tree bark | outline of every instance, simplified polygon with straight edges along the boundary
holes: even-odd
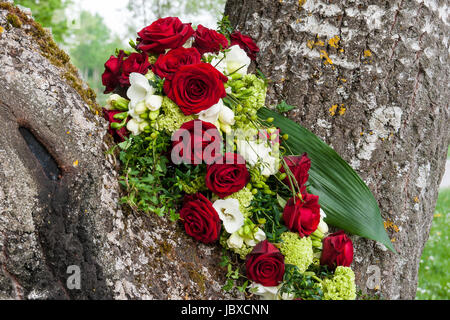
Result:
[[[345,0],[228,0],[225,12],[238,30],[253,37],[261,49],[256,65],[271,81],[268,104],[274,105],[283,100],[297,107],[288,116],[312,131],[335,149],[361,175],[377,198],[388,233],[398,253],[394,254],[372,241],[353,236],[356,254],[352,268],[356,270],[357,284],[364,293],[374,294],[379,293],[386,299],[415,299],[418,269],[423,246],[428,238],[439,186],[444,170],[449,137],[448,44],[448,8],[445,1],[398,0],[394,1]],[[381,282],[377,281],[378,270],[381,276]]]
[[[6,2],[0,0],[0,251],[0,299],[217,299],[232,298],[220,288],[225,283],[224,271],[219,268],[220,248],[196,243],[186,235],[179,224],[170,223],[168,218],[129,215],[119,204],[121,193],[118,182],[117,161],[105,152],[113,145],[106,130],[107,124],[96,110],[91,91],[86,89],[66,54],[56,46],[50,35],[23,13]],[[80,272],[80,289],[76,282],[77,268]]]

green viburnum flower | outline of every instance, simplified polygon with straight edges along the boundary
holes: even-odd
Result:
[[[241,80],[237,80],[235,83],[231,83],[230,86],[234,89],[233,91],[240,100],[244,108],[253,109],[257,111],[261,108],[264,107],[266,98],[267,88],[263,80],[258,78],[255,74],[249,74],[244,76]]]
[[[161,109],[162,113],[157,120],[156,125],[157,123],[157,130],[166,130],[170,133],[177,131],[183,124],[187,122],[195,119],[194,116],[185,116],[177,105],[171,100],[167,97],[164,97],[162,102]]]
[[[250,189],[246,187],[245,188],[225,198],[226,199],[235,199],[239,201],[239,208],[240,210],[246,218],[250,215],[248,208],[250,206],[254,196]]]
[[[335,271],[333,278],[329,279],[325,279],[322,284],[324,295],[325,300],[356,300],[356,292],[355,277],[354,273],[351,268],[347,267],[338,266]]]
[[[302,238],[296,233],[289,232],[285,232],[280,236],[282,241],[280,249],[281,253],[285,256],[285,263],[297,266],[300,272],[305,272],[309,266],[313,263],[313,250],[311,238],[307,237]]]

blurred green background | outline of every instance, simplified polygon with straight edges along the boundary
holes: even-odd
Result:
[[[101,81],[101,76],[104,70],[103,66],[107,59],[114,53],[116,48],[127,47],[128,40],[136,38],[136,32],[160,17],[171,16],[178,16],[185,22],[191,22],[195,25],[202,24],[209,27],[214,28],[223,11],[226,0],[84,0],[16,0],[15,3],[31,9],[34,18],[47,28],[51,28],[54,37],[58,44],[70,54],[73,63],[80,71],[81,76],[96,91],[100,105],[104,104],[106,99]],[[450,188],[441,189],[437,204],[430,236],[423,253],[419,271],[419,286],[416,299],[450,299],[449,247],[448,240],[450,221]]]

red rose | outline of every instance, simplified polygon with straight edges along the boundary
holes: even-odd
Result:
[[[105,64],[105,71],[102,77],[102,81],[106,88],[105,94],[112,92],[119,87],[125,88],[130,86],[129,77],[131,73],[137,73],[146,74],[150,67],[150,63],[148,59],[148,55],[145,53],[133,53],[128,58],[124,51],[121,50],[118,57],[111,56],[109,60]]]
[[[320,222],[320,206],[318,202],[319,197],[315,195],[305,193],[302,196],[303,199],[299,199],[297,198],[295,202],[292,197],[287,203],[283,213],[283,219],[285,224],[290,230],[294,232],[298,232],[301,237],[308,236],[315,231],[316,231]]]
[[[183,222],[187,234],[196,240],[205,243],[211,243],[217,240],[220,234],[221,224],[218,214],[208,199],[198,192],[197,194],[188,196],[185,197],[184,205],[180,212],[180,217]]]
[[[308,157],[306,153],[301,156],[288,156],[284,157],[285,162],[294,176],[300,188],[300,193],[305,193],[306,189],[305,185],[309,178],[309,171],[311,167],[311,161]],[[286,177],[283,182],[287,185],[291,187],[291,185],[289,177]],[[283,173],[285,172],[285,168],[281,166],[280,172]]]
[[[205,179],[207,188],[217,195],[221,198],[224,198],[244,188],[250,180],[250,175],[246,166],[244,158],[240,155],[231,153],[227,153],[223,157],[217,158],[214,164],[207,166],[206,178]]]
[[[252,60],[256,60],[256,55],[260,50],[253,40],[253,39],[248,36],[242,35],[240,32],[236,31],[231,35],[231,46],[238,45],[239,45],[241,49],[243,49]]]
[[[199,25],[195,33],[195,41],[193,47],[197,48],[201,55],[208,52],[217,53],[222,49],[226,49],[229,45],[228,40],[225,36],[219,33],[214,30],[207,28],[201,25]]]
[[[257,244],[252,251],[246,258],[246,274],[248,279],[267,287],[271,287],[278,286],[283,278],[285,270],[284,257],[274,245],[265,240]]]
[[[320,265],[327,265],[330,269],[334,269],[338,266],[342,266],[349,267],[352,262],[354,253],[352,241],[343,231],[339,231],[327,237],[323,241],[323,246],[322,255],[320,261]]]
[[[211,65],[206,63],[199,63],[199,64],[183,66],[176,72],[172,79],[166,79],[164,86],[164,91],[169,98],[177,104],[185,115],[197,114],[204,110],[208,109],[212,106],[218,103],[220,99],[226,97],[226,93],[224,85],[229,79]]]
[[[117,57],[111,55],[110,59],[105,63],[105,71],[102,76],[102,83],[106,88],[104,93],[106,94],[111,92],[115,90],[120,84],[120,78],[122,74],[122,67],[124,58],[126,55],[122,49]]]
[[[128,58],[123,61],[122,70],[122,74],[120,79],[120,83],[122,87],[129,87],[130,85],[129,77],[131,73],[139,73],[145,75],[148,71],[151,65],[149,61],[147,53],[132,53]]]
[[[221,136],[215,125],[208,122],[204,122],[200,120],[193,120],[183,124],[179,130],[172,137],[173,144],[172,155],[172,161],[176,164],[182,163],[200,165],[203,161],[207,164],[212,164],[217,156],[217,150],[220,154],[221,140]]]
[[[116,142],[121,142],[125,141],[125,137],[129,136],[129,133],[125,126],[120,129],[118,131],[117,129],[113,129],[111,126],[112,123],[120,123],[123,121],[121,120],[115,119],[114,116],[119,113],[121,113],[124,111],[113,110],[109,110],[103,109],[103,114],[105,119],[109,122],[109,126],[108,133],[111,134]]]
[[[188,65],[197,64],[201,62],[201,56],[199,52],[195,48],[191,48],[187,49],[183,47],[181,47],[170,51],[166,54],[161,54],[152,68],[154,73],[161,78],[167,78],[172,79],[173,75],[181,66]]]
[[[159,19],[147,27],[141,30],[138,34],[139,38],[137,40],[138,43],[137,48],[147,53],[152,53],[159,54],[164,53],[166,49],[175,49],[183,46],[186,42],[194,33],[190,23],[188,24],[183,24],[177,17],[168,17]]]

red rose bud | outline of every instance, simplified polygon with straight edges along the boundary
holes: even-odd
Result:
[[[130,86],[129,77],[131,73],[137,73],[146,74],[151,66],[148,59],[148,55],[145,53],[132,53],[129,57],[121,50],[118,57],[111,56],[109,60],[105,64],[105,71],[102,76],[102,83],[106,88],[104,93],[106,94],[115,91],[119,87],[126,88]]]
[[[267,287],[271,287],[278,286],[283,279],[285,268],[284,257],[278,249],[272,244],[266,240],[257,244],[252,251],[252,252],[247,255],[246,260],[246,274],[248,279]]]
[[[350,238],[346,235],[344,231],[339,231],[327,237],[323,240],[323,248],[321,257],[320,262],[321,265],[327,265],[330,269],[334,269],[339,266],[349,267],[353,260],[354,251],[352,242]]]
[[[306,189],[305,185],[309,178],[309,171],[311,167],[311,161],[308,157],[306,153],[301,156],[289,156],[283,157],[286,163],[292,173],[300,188],[300,193],[305,193]],[[289,176],[284,179],[284,183],[291,188],[295,188],[295,181],[293,186],[291,186],[291,181]],[[280,172],[285,174],[285,168],[281,166]],[[292,175],[291,178],[292,180]]]
[[[152,68],[154,73],[161,78],[167,78],[172,79],[174,74],[181,66],[188,65],[197,64],[201,62],[201,56],[197,49],[193,48],[188,49],[181,47],[170,51],[166,54],[161,54]]]
[[[229,44],[227,38],[223,35],[219,33],[214,30],[206,28],[200,24],[195,33],[195,41],[193,47],[198,49],[201,54],[212,52],[210,53],[218,53],[222,49],[227,49]]]
[[[128,120],[129,119],[117,119],[114,117],[124,112],[117,110],[109,110],[103,109],[103,114],[105,119],[109,122],[109,126],[108,133],[111,134],[116,142],[121,142],[125,141],[125,137],[129,136],[130,133],[128,131],[125,126],[126,125],[123,126],[119,129],[114,129],[112,124],[115,123],[119,124],[123,122],[125,125]]]
[[[178,105],[185,115],[197,114],[204,110],[208,109],[219,102],[220,99],[226,97],[226,93],[224,85],[229,79],[211,65],[206,63],[199,63],[199,64],[183,66],[176,72],[172,79],[166,79],[164,86],[164,91],[169,98]]]
[[[147,27],[141,30],[138,34],[139,38],[137,40],[138,44],[136,48],[147,53],[152,53],[159,54],[164,53],[166,49],[175,49],[183,46],[186,42],[195,33],[190,24],[183,24],[177,17],[168,17],[159,19]]]
[[[106,88],[104,93],[106,94],[114,91],[120,84],[120,78],[122,74],[122,69],[123,61],[126,56],[125,51],[121,50],[118,57],[112,56],[110,58],[105,64],[105,70],[102,76],[102,83]]]
[[[238,45],[239,45],[241,49],[243,49],[252,60],[256,60],[256,55],[260,50],[253,40],[253,39],[248,36],[242,35],[240,32],[236,31],[231,35],[231,46]]]
[[[320,222],[320,206],[318,202],[319,197],[315,195],[305,193],[302,195],[303,199],[297,198],[295,203],[293,197],[288,201],[284,209],[283,215],[283,219],[286,226],[293,232],[298,232],[301,237],[309,236],[311,234],[316,231]]]
[[[207,188],[217,195],[221,198],[224,198],[243,189],[250,181],[250,175],[246,166],[244,158],[240,155],[231,153],[227,153],[222,157],[217,158],[214,164],[207,166],[207,171],[205,180]]]
[[[147,53],[133,53],[123,61],[122,70],[122,74],[120,78],[120,83],[122,87],[130,87],[130,82],[129,77],[131,73],[139,73],[145,75],[148,71],[151,65],[149,61]]]
[[[171,158],[173,163],[178,164],[182,163],[198,165],[204,162],[207,164],[212,164],[215,158],[220,154],[221,140],[221,136],[215,125],[208,122],[204,122],[200,120],[193,120],[183,124],[179,130],[172,136],[173,145]]]
[[[185,197],[184,205],[180,212],[180,217],[183,222],[187,234],[196,240],[205,243],[211,243],[217,240],[220,234],[221,224],[218,214],[208,199],[198,192],[197,194]]]

